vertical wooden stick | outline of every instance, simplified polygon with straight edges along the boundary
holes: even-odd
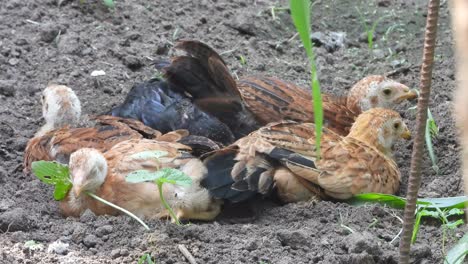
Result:
[[[404,220],[402,236],[400,241],[399,250],[400,254],[399,261],[400,264],[408,264],[410,259],[410,255],[411,239],[414,226],[417,196],[421,180],[421,166],[424,147],[425,142],[424,139],[430,94],[431,89],[432,73],[434,58],[435,44],[437,29],[438,14],[440,2],[439,0],[429,0],[428,11],[425,34],[422,65],[420,76],[420,95],[418,100],[416,122],[417,125],[413,148],[411,163],[411,168],[407,191],[407,201],[404,213]]]

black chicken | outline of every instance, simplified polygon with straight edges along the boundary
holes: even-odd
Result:
[[[187,129],[191,135],[199,136],[203,136],[225,145],[234,141],[234,137],[229,127],[213,116],[202,111],[198,106],[194,105],[188,97],[180,93],[168,83],[156,78],[136,85],[131,89],[123,103],[111,110],[108,114],[116,116],[139,120],[149,127],[153,128],[165,133],[179,129]]]

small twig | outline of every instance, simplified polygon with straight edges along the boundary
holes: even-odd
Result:
[[[180,244],[178,246],[179,251],[184,255],[184,256],[188,261],[191,264],[198,264],[193,256],[184,245]]]
[[[220,55],[225,55],[233,52],[237,50],[238,48],[238,46],[234,47],[233,49],[221,52]]]
[[[40,25],[40,23],[29,19],[26,19],[25,21],[32,24],[39,25]]]
[[[399,232],[397,234],[389,243],[392,244],[401,234],[403,232],[403,228],[401,228]],[[391,212],[390,214],[397,219],[403,224],[404,223],[403,219],[401,219],[398,215],[397,216],[395,212]]]

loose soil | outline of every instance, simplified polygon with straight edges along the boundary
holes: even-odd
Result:
[[[184,244],[199,263],[397,263],[401,211],[377,205],[354,207],[344,203],[320,202],[307,202],[282,206],[267,200],[258,200],[254,206],[254,214],[239,218],[235,213],[225,214],[212,223],[194,222],[187,226],[176,226],[166,221],[148,221],[152,231],[146,231],[137,223],[127,217],[96,216],[88,212],[79,218],[63,218],[52,198],[52,189],[30,175],[23,175],[21,165],[24,146],[41,124],[40,92],[50,82],[68,85],[74,89],[82,101],[83,111],[89,114],[102,113],[121,102],[133,84],[150,78],[156,74],[150,64],[152,60],[171,57],[173,43],[178,39],[198,39],[210,45],[222,54],[235,76],[260,75],[275,76],[307,87],[309,80],[306,56],[288,13],[277,8],[272,16],[272,7],[287,7],[287,1],[256,0],[144,1],[116,1],[116,9],[110,12],[98,1],[45,0],[39,1],[3,0],[0,4],[0,225],[0,263],[135,263],[142,254],[149,253],[160,263],[186,263],[177,246]],[[328,32],[345,32],[345,46],[326,43],[315,48],[320,79],[323,91],[344,95],[353,83],[369,74],[388,74],[393,78],[412,87],[417,87],[422,53],[427,0],[404,1],[370,0],[366,1],[315,1],[313,8],[313,31],[324,33],[317,37],[327,43]],[[452,94],[455,86],[453,44],[447,1],[442,1],[431,98],[431,110],[440,128],[439,135],[434,143],[440,169],[439,174],[435,173],[428,158],[424,158],[422,183],[420,195],[426,197],[441,197],[462,195],[462,186],[457,135],[452,116],[453,105]],[[439,222],[425,221],[413,250],[412,263],[441,263],[443,259],[442,230]],[[396,160],[401,169],[403,177],[399,195],[405,195],[409,170],[412,142],[401,142],[396,149]],[[369,51],[357,7],[370,24],[384,16],[376,27],[374,49]],[[415,103],[408,103],[399,108],[414,132],[415,114],[409,108]],[[446,249],[467,231],[465,226],[447,234]],[[57,240],[70,245],[63,251],[47,252],[48,246]],[[25,249],[24,242],[33,240],[44,245],[42,250]],[[92,77],[91,71],[105,70],[106,76]],[[241,63],[241,55],[246,63]]]

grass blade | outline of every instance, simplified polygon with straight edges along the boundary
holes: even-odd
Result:
[[[433,146],[432,139],[436,137],[438,134],[438,128],[432,115],[429,109],[428,110],[428,117],[426,121],[425,140],[429,155],[430,158],[432,163],[432,167],[437,174],[439,174],[439,168],[437,165],[437,158],[434,151]]]
[[[463,263],[465,258],[468,254],[468,234],[465,234],[452,249],[449,250],[445,259],[444,263],[447,264],[459,264]]]
[[[356,205],[360,205],[371,202],[372,203],[379,203],[387,205],[394,208],[402,209],[406,204],[406,199],[398,196],[386,194],[374,193],[365,193],[363,194],[358,194],[348,201],[351,204]],[[451,209],[456,208],[461,209],[465,208],[465,205],[468,200],[468,196],[456,196],[458,197],[435,198],[422,198],[418,199],[417,203],[418,207],[423,207],[427,210],[440,209]]]
[[[314,117],[316,140],[316,147],[317,157],[320,158],[321,140],[323,121],[323,113],[322,100],[319,80],[318,79],[310,35],[310,20],[311,6],[309,0],[290,0],[291,15],[295,26],[299,34],[308,57],[311,71],[311,83],[313,103]]]

